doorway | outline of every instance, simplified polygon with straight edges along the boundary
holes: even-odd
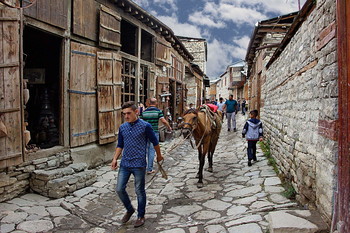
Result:
[[[24,86],[24,90],[28,92],[29,99],[25,101],[24,118],[27,129],[30,133],[30,141],[26,143],[27,151],[50,148],[60,144],[60,109],[60,100],[61,96],[60,79],[60,60],[62,39],[53,35],[37,29],[28,26],[24,28],[23,39],[23,56],[24,66],[23,70]]]

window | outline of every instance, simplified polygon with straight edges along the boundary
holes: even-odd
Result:
[[[135,92],[136,68],[136,63],[128,60],[123,60],[122,63],[122,83],[123,81],[122,90],[122,103],[124,103],[128,101],[135,101]]]
[[[149,67],[141,65],[140,81],[139,96],[139,100],[141,103],[145,103],[148,95],[147,96],[148,84],[148,68]]]
[[[183,75],[183,66],[182,62],[181,62],[177,60],[176,63],[176,79],[182,81]]]

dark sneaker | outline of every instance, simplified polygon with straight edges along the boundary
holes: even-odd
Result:
[[[257,156],[253,157],[253,161],[257,161],[257,157],[255,157]]]
[[[123,217],[122,219],[122,223],[124,224],[128,222],[135,211],[134,209],[133,211],[127,212],[126,213]]]
[[[234,128],[234,132],[238,131],[236,129],[236,128]]]
[[[227,130],[230,131],[230,129]]]
[[[252,165],[251,161],[248,161],[248,166],[252,166]]]
[[[145,220],[144,216],[143,218],[138,218],[135,222],[134,227],[136,228],[141,226],[144,225],[145,221]]]

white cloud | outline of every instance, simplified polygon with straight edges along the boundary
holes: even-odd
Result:
[[[226,26],[224,22],[220,21],[217,21],[214,17],[210,15],[206,15],[202,12],[197,12],[199,11],[195,12],[189,16],[189,21],[197,25],[199,25],[216,28],[223,28]]]
[[[232,21],[234,23],[241,25],[245,23],[247,23],[251,25],[255,24],[257,21],[268,18],[267,17],[267,16],[253,9],[239,7],[227,4],[222,4],[219,6],[220,16],[221,18]]]
[[[134,2],[140,6],[144,8],[145,8],[149,6],[149,1],[147,0],[133,0],[133,2]]]
[[[246,50],[245,49],[238,46],[233,46],[235,45],[225,43],[216,39],[214,39],[214,40],[208,43],[208,52],[207,71],[207,75],[211,78],[216,78],[225,71],[227,66],[233,63],[233,62],[244,58]]]
[[[247,49],[249,44],[250,38],[251,37],[245,36],[241,37],[235,37],[233,40],[234,43],[240,47],[244,49]]]
[[[244,0],[221,0],[220,4],[228,4],[236,6],[240,6],[246,8],[252,8],[264,13],[271,12],[273,12],[281,14],[285,14],[293,12],[298,10],[298,0],[248,0],[250,1]],[[300,0],[301,8],[306,1],[307,0]]]
[[[177,0],[154,0],[154,4],[156,4],[160,7],[167,12],[176,12],[178,9],[177,4]]]
[[[197,38],[201,38],[202,36],[201,29],[198,27],[194,25],[187,23],[180,23],[177,18],[176,16],[157,16],[158,19],[172,29],[175,34],[180,36],[184,36]]]

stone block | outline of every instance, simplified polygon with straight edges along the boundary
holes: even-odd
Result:
[[[68,186],[68,182],[69,178],[68,179],[65,177],[61,177],[63,178],[60,178],[48,181],[46,186],[48,189],[53,188],[64,187]]]
[[[79,172],[87,169],[88,165],[85,163],[75,163],[68,166],[71,168],[76,172]]]
[[[54,167],[58,167],[59,165],[58,161],[56,159],[54,160],[49,160],[47,163],[48,167],[50,168]]]
[[[41,159],[33,160],[33,164],[36,165],[40,164],[45,163],[48,161],[48,158],[43,158]]]
[[[0,177],[1,178],[0,181],[0,187],[2,187],[9,186],[15,183],[16,181],[17,183],[17,179],[16,178],[3,175],[3,176]]]
[[[294,233],[296,232],[301,233],[306,233],[321,232],[327,229],[327,225],[325,224],[323,220],[318,213],[314,212],[310,212],[309,210],[290,210],[286,211],[277,211],[269,213],[267,218],[269,223],[269,229],[271,233]]]
[[[30,174],[28,173],[22,173],[24,174],[21,173],[20,175],[16,176],[17,180],[24,180],[29,178],[30,176]]]

